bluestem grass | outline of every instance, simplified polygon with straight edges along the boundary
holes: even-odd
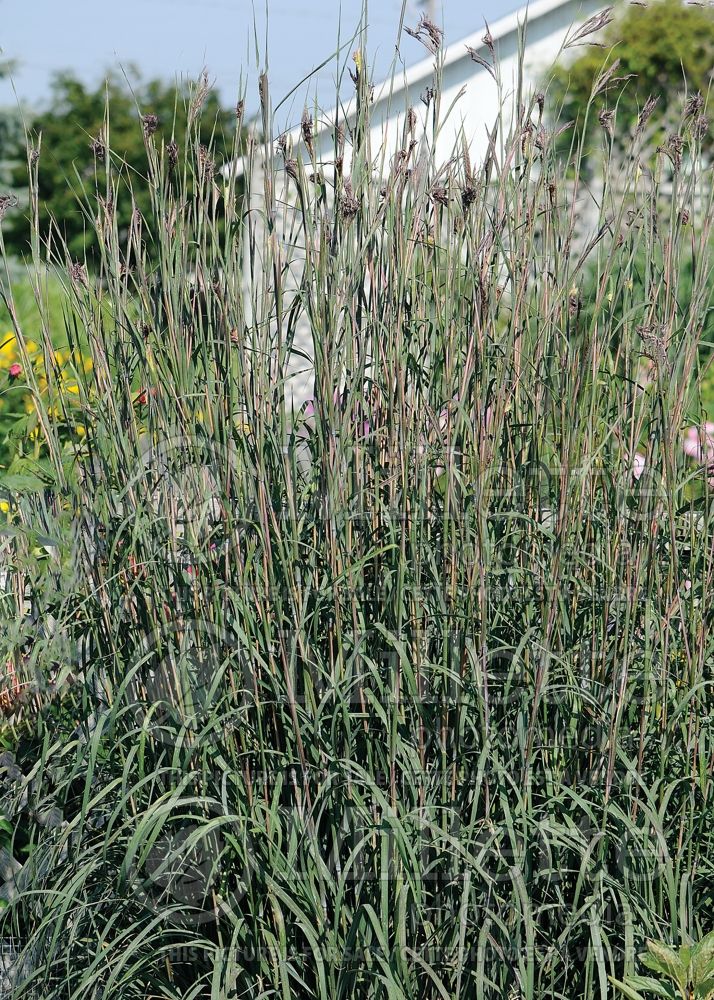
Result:
[[[6,645],[33,686],[32,703],[16,707],[13,767],[6,760],[5,805],[15,822],[11,852],[27,860],[6,884],[5,931],[26,945],[14,996],[72,997],[524,997],[606,997],[608,977],[628,974],[643,938],[699,933],[712,921],[711,532],[708,470],[692,468],[680,446],[682,429],[698,419],[698,369],[710,294],[711,193],[702,182],[696,134],[686,130],[669,206],[657,194],[672,158],[658,152],[646,184],[642,147],[621,167],[604,144],[602,196],[590,233],[578,229],[579,194],[542,127],[543,97],[521,102],[495,133],[487,160],[473,163],[464,144],[445,165],[408,152],[390,168],[370,137],[369,79],[358,72],[358,119],[335,128],[335,160],[350,162],[316,184],[313,148],[275,159],[268,78],[261,77],[262,140],[235,138],[246,172],[219,174],[196,129],[205,81],[196,90],[186,148],[159,148],[143,117],[151,173],[144,179],[121,175],[111,157],[100,158],[83,206],[101,245],[97,274],[67,256],[59,242],[34,245],[38,310],[47,267],[63,282],[69,345],[91,353],[92,370],[77,372],[87,434],[69,450],[54,435],[50,411],[40,415],[51,494],[59,502],[52,536],[73,572],[61,573],[39,553],[37,499],[20,488],[12,498]],[[295,343],[307,323],[314,362],[314,399],[302,412],[290,409],[287,390]],[[109,208],[141,182],[150,186],[153,212],[121,233]],[[704,209],[681,224],[703,187]]]

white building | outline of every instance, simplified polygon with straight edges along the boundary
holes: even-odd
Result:
[[[473,160],[477,161],[487,148],[486,135],[498,117],[502,105],[507,109],[515,94],[518,80],[519,40],[523,33],[523,83],[525,91],[538,85],[546,71],[559,57],[568,38],[578,26],[608,6],[601,0],[537,0],[524,4],[489,26],[501,80],[501,89],[487,69],[472,57],[471,52],[488,64],[494,61],[484,38],[487,27],[482,23],[473,34],[450,44],[444,49],[441,88],[442,123],[436,146],[436,162],[443,162],[450,156],[463,129]],[[435,59],[427,54],[425,58],[405,71],[375,86],[371,111],[371,146],[373,151],[384,148],[387,159],[400,145],[406,111],[411,106],[424,118],[420,96],[435,83]],[[333,132],[328,113],[324,111],[315,140],[318,161],[331,162],[334,147]],[[300,127],[288,135],[294,151],[302,147]],[[356,108],[353,101],[346,109],[347,119]],[[513,1],[501,0],[505,10],[513,6]],[[479,20],[475,2],[475,20]]]
[[[488,136],[499,117],[506,126],[517,97],[519,62],[524,69],[521,82],[523,102],[528,101],[579,26],[607,8],[603,0],[534,0],[503,16],[487,28],[482,23],[473,34],[446,46],[440,53],[440,118],[433,151],[436,164],[445,163],[466,141],[472,163],[478,163],[488,149]],[[431,111],[420,98],[437,83],[437,59],[425,49],[425,59],[375,86],[370,111],[370,147],[376,170],[389,171],[394,154],[402,147],[406,114],[411,107],[417,116],[415,138],[423,133]],[[313,139],[316,162],[329,169],[335,158],[335,129],[328,112],[322,110]],[[290,186],[284,171],[277,171],[285,186],[275,194],[282,209],[282,219],[276,221],[286,250],[296,239],[290,208]],[[312,377],[304,360],[296,360],[287,395],[291,395],[296,406],[312,396]],[[251,223],[253,227],[253,252],[262,240],[254,238],[262,216],[263,181],[255,176],[260,156],[254,157],[250,185]],[[299,126],[285,136],[289,155],[310,161]],[[294,345],[300,353],[312,355],[312,336],[307,324]],[[297,288],[300,268],[298,253],[290,270]],[[354,99],[343,111],[348,123],[357,111]],[[344,150],[344,169],[349,172],[349,143]],[[512,6],[507,0],[503,0],[506,11]],[[243,172],[243,164],[237,164],[237,173]],[[577,55],[582,49],[570,50]]]

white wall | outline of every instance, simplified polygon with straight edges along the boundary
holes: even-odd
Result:
[[[487,150],[487,135],[500,115],[498,86],[487,71],[472,61],[465,49],[467,42],[486,58],[481,32],[451,47],[445,52],[441,106],[441,125],[437,134],[435,158],[437,165],[443,164],[456,152],[460,154],[462,129],[468,143],[472,163],[478,163]],[[537,0],[531,6],[527,28],[524,67],[525,96],[539,88],[543,75],[558,57],[564,40],[572,27],[603,8],[602,0]],[[377,89],[372,110],[371,151],[373,159],[381,158],[385,171],[389,169],[392,157],[401,148],[406,112],[411,105],[418,114],[417,136],[423,135],[427,112],[419,97],[434,81],[433,59],[429,59],[405,72],[400,91],[394,91],[400,80]],[[501,73],[505,122],[514,103],[517,80],[519,24],[524,19],[522,14],[507,18],[492,26]],[[295,215],[290,201],[295,188],[283,170],[277,170],[276,195],[279,207],[276,227],[285,258],[293,260],[285,293],[298,288],[300,277],[300,253],[293,228]],[[290,378],[285,397],[297,408],[313,395],[313,377],[304,360],[296,357],[289,367]],[[315,137],[316,159],[327,168],[334,162],[334,137],[332,128],[326,127]],[[312,334],[308,321],[302,316],[294,345],[299,351],[312,355]],[[262,180],[254,175],[250,217],[260,226]],[[298,130],[292,137],[293,152],[309,161]],[[345,150],[344,172],[350,173],[348,143]]]
[[[499,117],[500,107],[498,86],[487,71],[472,60],[466,51],[467,42],[486,59],[489,53],[481,42],[483,32],[456,44],[447,49],[443,73],[440,126],[437,135],[435,156],[437,163],[446,162],[455,150],[460,151],[462,128],[474,163],[482,159],[487,149],[487,134]],[[605,7],[601,0],[542,0],[532,4],[526,25],[526,42],[524,60],[524,89],[527,94],[539,89],[544,76],[560,54],[568,31]],[[371,149],[374,158],[384,153],[383,161],[387,170],[391,159],[401,146],[406,112],[411,105],[417,113],[422,132],[428,114],[420,98],[426,87],[434,83],[433,60],[429,59],[404,73],[402,78],[376,87],[372,110]],[[507,120],[515,98],[517,83],[519,24],[527,20],[522,10],[492,26],[500,69],[503,105]],[[318,159],[330,164],[334,158],[334,140],[331,128],[324,128],[317,138]]]

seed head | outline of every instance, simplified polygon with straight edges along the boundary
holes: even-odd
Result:
[[[15,208],[18,204],[18,200],[16,196],[9,194],[0,195],[0,220],[4,217],[8,210]]]
[[[269,106],[269,93],[268,78],[266,73],[261,73],[258,82],[258,87],[261,106],[261,109],[264,115],[268,112]]]
[[[205,69],[202,72],[197,84],[190,105],[188,115],[188,127],[190,128],[196,119],[201,113],[206,99],[210,91],[210,85],[208,75]]]
[[[170,170],[172,170],[176,167],[178,160],[179,148],[177,142],[173,139],[166,144],[166,151]]]
[[[487,71],[491,77],[495,79],[495,73],[492,65],[482,56],[480,54],[477,49],[469,46],[466,46],[467,51],[472,61]]]
[[[432,49],[436,52],[441,47],[443,36],[443,31],[432,21],[427,16],[422,16],[421,23],[421,27],[428,37]]]
[[[407,34],[419,41],[433,54],[437,53],[441,47],[443,36],[443,31],[426,15],[422,15],[416,29],[405,28]]]
[[[608,89],[612,83],[626,79],[628,77],[616,77],[615,75],[621,64],[621,60],[617,58],[607,67],[600,72],[595,80],[592,88],[593,96],[598,95]]]
[[[311,157],[313,154],[313,121],[306,107],[301,118],[301,128],[303,139]]]
[[[420,95],[420,99],[424,105],[428,108],[433,100],[435,92],[433,87],[427,87],[424,92]]]
[[[598,32],[609,24],[613,20],[612,7],[609,7],[588,19],[579,27],[574,32],[565,43],[564,48],[582,43],[584,39]],[[591,41],[590,44],[599,44]]]
[[[69,267],[69,274],[72,281],[86,288],[88,288],[89,283],[85,266],[80,262],[72,262]]]
[[[340,201],[340,207],[342,216],[345,221],[349,222],[358,214],[359,208],[359,204],[354,194],[351,181],[349,178],[344,181],[344,189]]]
[[[700,92],[698,92],[689,98],[685,104],[684,113],[685,119],[693,118],[695,116],[700,112],[704,104],[704,100]]]
[[[650,95],[644,105],[639,115],[635,133],[636,136],[641,135],[658,102],[658,97]]]
[[[580,310],[581,305],[580,290],[575,284],[570,288],[568,303],[568,309],[569,315],[573,318],[577,316]]]
[[[536,132],[534,143],[539,150],[544,151],[548,144],[548,133],[544,127],[540,126]]]
[[[151,136],[157,131],[159,124],[159,119],[157,115],[153,114],[147,114],[142,117],[143,130],[145,138],[149,138]]]
[[[392,171],[395,176],[401,173],[404,169],[408,155],[406,149],[399,149],[395,154],[392,161]]]
[[[655,364],[661,373],[667,375],[671,373],[671,364],[669,360],[667,348],[668,348],[667,340],[662,326],[655,327],[643,324],[636,329],[641,338],[643,346],[643,354]]]
[[[448,192],[445,187],[440,185],[432,188],[430,192],[430,197],[434,203],[447,207],[449,202]]]
[[[554,137],[557,138],[563,134],[570,129],[574,127],[576,121],[571,120],[558,127],[554,132]]]
[[[602,109],[599,114],[598,119],[601,126],[608,134],[612,139],[613,133],[613,129],[615,114],[613,110]]]
[[[106,147],[101,135],[90,142],[90,148],[97,161],[104,162],[106,157]]]
[[[525,155],[528,144],[534,130],[533,124],[529,121],[524,127],[521,134],[521,149],[522,155]]]
[[[462,188],[461,195],[462,206],[465,213],[467,212],[476,199],[477,195],[477,190],[475,185],[472,180],[469,179]]]
[[[699,115],[696,119],[693,126],[693,133],[696,139],[701,140],[707,135],[709,128],[709,123],[707,117]]]
[[[205,180],[210,182],[212,179],[214,174],[215,164],[209,150],[205,145],[200,144],[198,153],[199,167],[202,175]]]
[[[675,171],[680,169],[682,161],[682,154],[684,143],[683,137],[675,132],[668,137],[666,151],[672,161]]]

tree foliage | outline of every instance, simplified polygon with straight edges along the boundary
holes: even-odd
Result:
[[[28,158],[37,160],[37,194],[41,237],[49,238],[53,224],[76,258],[91,257],[95,239],[83,206],[83,195],[102,190],[102,169],[107,156],[122,176],[121,193],[115,206],[119,231],[127,231],[134,209],[148,215],[150,198],[148,185],[135,183],[138,176],[145,177],[148,169],[147,130],[156,144],[176,143],[174,150],[185,145],[191,104],[201,103],[201,114],[195,125],[201,142],[211,145],[217,168],[232,155],[236,118],[234,113],[221,107],[217,94],[208,87],[205,77],[195,85],[184,83],[175,85],[156,80],[132,84],[117,74],[111,74],[98,86],[92,89],[68,71],[55,75],[49,105],[29,121],[27,147],[24,135],[14,150],[11,186],[19,191],[28,189]],[[21,256],[28,253],[30,242],[30,224],[26,205],[5,222],[3,231],[7,250]]]
[[[680,0],[654,0],[647,5],[623,5],[624,10],[602,33],[599,44],[589,47],[573,62],[564,62],[556,67],[551,92],[564,120],[574,120],[579,129],[586,128],[590,136],[603,125],[611,130],[615,144],[626,149],[640,113],[650,97],[658,100],[650,124],[657,136],[676,128],[681,118],[685,95],[707,94],[714,64],[714,9],[685,4]],[[609,112],[617,113],[613,121]]]

